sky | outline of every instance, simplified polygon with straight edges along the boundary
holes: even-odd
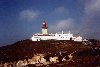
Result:
[[[100,39],[100,0],[0,0],[0,46],[2,46],[14,43],[18,41],[31,38],[33,34],[37,33],[41,33],[41,27],[43,19],[44,18],[45,18],[48,28],[49,33],[53,33],[60,32],[63,30],[64,32],[68,32],[69,30],[75,35],[80,35],[85,38],[89,38]]]

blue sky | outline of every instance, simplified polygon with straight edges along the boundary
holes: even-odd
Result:
[[[100,0],[0,0],[0,46],[1,46],[13,43],[17,41],[25,39],[29,39],[32,35],[39,32],[40,34],[41,32],[41,27],[43,18],[47,19],[46,20],[49,32],[54,32],[52,33],[58,32],[62,30],[65,30],[63,31],[68,32],[69,30],[76,35],[78,33],[82,36],[86,38],[93,38],[100,39]]]

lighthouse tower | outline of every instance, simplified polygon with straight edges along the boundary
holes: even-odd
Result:
[[[48,26],[47,28],[45,19],[43,19],[42,28],[42,34],[45,34],[43,35],[48,34],[47,30]]]

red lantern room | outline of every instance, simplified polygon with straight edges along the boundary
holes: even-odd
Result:
[[[44,20],[43,19],[42,28],[47,29],[48,27],[46,25],[46,21]]]

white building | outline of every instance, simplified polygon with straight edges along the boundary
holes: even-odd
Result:
[[[60,33],[52,34],[48,34],[48,30],[46,29],[49,27],[46,26],[46,22],[47,21],[43,20],[42,27],[42,34],[38,33],[33,35],[31,39],[32,41],[36,41],[47,40],[69,40],[80,41],[81,42],[82,41],[82,37],[81,36],[75,37],[74,38],[73,34],[69,33],[71,32],[67,33],[64,33],[63,31]]]

